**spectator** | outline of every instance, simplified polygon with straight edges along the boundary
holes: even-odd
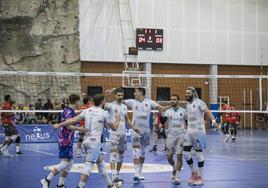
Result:
[[[62,110],[61,105],[58,99],[56,97],[54,104],[54,110],[61,110],[61,108]]]
[[[38,98],[36,103],[35,104],[35,110],[43,110],[43,108],[42,99],[40,98]],[[42,113],[36,113],[36,115],[38,119],[38,120],[42,120],[43,116]]]
[[[54,104],[54,110],[62,110],[62,105],[58,99],[56,97]],[[52,119],[53,123],[58,123],[61,115],[61,113],[55,113],[57,112],[53,113],[53,115]]]
[[[16,116],[16,123],[20,124],[24,124],[26,117],[25,113],[23,112],[18,112],[20,113],[16,113],[15,118]],[[21,104],[19,104],[18,109],[19,110],[24,110],[24,106]]]
[[[67,105],[68,107],[68,102],[69,104],[68,99],[69,98],[63,98],[61,108],[64,109]]]
[[[37,122],[36,118],[35,113],[31,112],[27,112],[29,113],[26,113],[26,123],[29,124],[36,124]],[[29,110],[34,110],[34,108],[32,104],[29,104]]]
[[[44,110],[53,110],[53,105],[50,99],[47,98],[47,101],[44,105]],[[52,115],[53,117],[52,113],[44,113],[45,116],[47,120],[47,124],[48,123],[52,121]]]

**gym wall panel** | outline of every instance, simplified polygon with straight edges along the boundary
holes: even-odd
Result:
[[[259,65],[259,59],[262,52],[264,58],[268,57],[268,51],[265,38],[268,34],[268,1],[260,0],[130,0],[134,27],[159,28],[164,30],[164,47],[163,51],[139,51],[138,58],[140,62],[170,63],[185,64],[183,63],[236,65]],[[118,17],[116,10],[116,0],[80,0],[80,53],[82,61],[100,61],[123,62],[121,43],[120,30],[118,24]],[[263,65],[268,65],[268,61],[263,61]],[[260,40],[264,37],[264,41]]]

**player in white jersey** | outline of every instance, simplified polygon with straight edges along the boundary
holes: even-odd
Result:
[[[136,88],[134,92],[134,95],[135,99],[132,99],[124,100],[124,103],[132,109],[133,113],[132,121],[134,125],[138,128],[140,133],[132,132],[133,157],[134,167],[134,173],[133,182],[136,183],[145,178],[142,175],[142,171],[143,165],[145,158],[145,148],[150,144],[149,131],[150,133],[149,126],[149,120],[152,108],[153,109],[158,109],[162,111],[170,107],[164,107],[151,100],[145,98],[145,94],[146,92],[144,88]]]
[[[126,130],[125,125],[128,124],[134,131],[138,133],[138,129],[133,126],[128,117],[127,111],[127,107],[126,105],[122,103],[122,101],[124,97],[124,91],[122,88],[118,88],[114,91],[116,100],[114,102],[110,103],[106,103],[104,109],[108,111],[113,119],[115,118],[115,114],[120,114],[120,121],[119,126],[116,131],[111,130],[110,135],[110,147],[111,151],[110,156],[110,164],[112,175],[112,181],[115,182],[124,181],[119,177],[119,173],[123,162],[124,154],[125,150],[126,151],[127,147],[126,142],[127,144],[126,135]]]
[[[120,187],[121,182],[117,183],[112,183],[112,182],[105,169],[105,164],[103,158],[100,151],[101,143],[101,137],[104,127],[109,127],[113,130],[115,130],[119,127],[120,117],[119,113],[115,114],[115,123],[112,123],[111,119],[109,116],[108,112],[103,110],[102,108],[105,103],[105,96],[101,94],[96,94],[93,99],[94,106],[86,109],[77,116],[76,117],[56,125],[54,128],[65,126],[77,123],[85,119],[85,127],[90,131],[86,135],[83,142],[83,147],[86,153],[86,157],[84,165],[82,170],[79,184],[78,188],[84,188],[95,163],[97,164],[98,170],[101,175],[104,179],[108,185],[108,188],[113,188]]]
[[[218,126],[213,115],[206,105],[203,101],[199,99],[196,90],[192,87],[188,87],[186,91],[186,97],[187,103],[186,107],[187,119],[187,129],[185,137],[184,146],[184,157],[192,171],[192,175],[188,182],[191,185],[199,185],[204,184],[203,175],[202,173],[204,165],[204,157],[203,152],[206,147],[206,136],[205,127],[204,114],[206,114],[210,119],[215,127],[219,127]],[[198,164],[198,172],[194,169],[193,160],[191,155],[191,151],[192,147],[196,152],[196,157]]]
[[[167,140],[167,158],[169,163],[173,168],[172,177],[172,181],[176,184],[180,184],[181,181],[179,177],[179,174],[181,170],[182,166],[182,165],[183,143],[186,129],[185,130],[186,122],[186,110],[178,106],[179,100],[179,96],[177,95],[172,95],[171,98],[171,106],[173,107],[167,110],[163,113],[162,123],[167,122],[168,135]],[[174,160],[173,159],[173,155],[174,151],[177,156],[176,155],[177,159],[176,165]]]

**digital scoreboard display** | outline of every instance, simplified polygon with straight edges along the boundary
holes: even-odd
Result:
[[[155,50],[159,51],[163,50],[163,29],[159,29],[141,28],[137,28],[136,31],[136,47],[140,50]]]

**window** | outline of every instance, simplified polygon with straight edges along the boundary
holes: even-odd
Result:
[[[100,93],[102,93],[102,87],[100,86],[88,86],[88,95],[93,97],[97,94]]]
[[[170,88],[168,87],[157,87],[157,101],[169,101],[170,99]]]
[[[124,92],[124,99],[134,99],[134,92],[135,88],[123,88]]]

